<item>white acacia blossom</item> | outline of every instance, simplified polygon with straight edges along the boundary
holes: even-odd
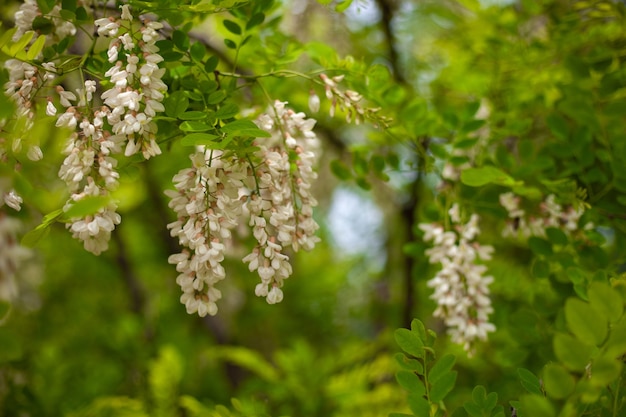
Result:
[[[258,118],[257,125],[271,134],[270,138],[257,138],[255,144],[258,149],[251,158],[242,159],[233,154],[215,150],[202,149],[191,156],[192,167],[181,170],[173,180],[176,189],[165,192],[170,198],[169,207],[175,211],[178,217],[176,221],[168,225],[172,236],[177,237],[184,248],[181,253],[170,256],[169,262],[175,265],[179,273],[177,281],[182,291],[181,301],[189,314],[212,315],[217,313],[217,302],[221,297],[221,292],[214,285],[227,276],[221,264],[233,230],[240,224],[249,224],[256,243],[251,252],[243,258],[250,271],[256,271],[262,281],[255,287],[255,295],[265,297],[268,303],[275,304],[283,299],[283,281],[291,275],[292,269],[286,250],[312,249],[319,239],[315,234],[318,226],[313,217],[313,208],[318,203],[311,194],[311,184],[317,177],[314,167],[317,160],[319,142],[312,129],[315,121],[286,107],[284,102],[277,101],[269,111]]]
[[[547,228],[551,227],[560,229],[569,234],[579,229],[579,221],[584,212],[584,208],[581,206],[577,208],[571,207],[564,207],[556,201],[556,197],[553,193],[549,195],[539,204],[538,213],[532,216],[527,216],[525,211],[521,206],[521,198],[512,192],[500,194],[499,199],[500,203],[506,210],[509,218],[502,233],[503,237],[520,237],[527,238],[531,236],[545,237]],[[586,229],[593,228],[593,223],[588,223],[582,228]]]
[[[346,122],[349,123],[353,122],[358,125],[366,119],[372,120],[378,125],[386,126],[391,122],[389,118],[379,115],[380,107],[372,108],[363,106],[363,98],[361,94],[353,90],[342,90],[339,85],[344,80],[344,75],[330,77],[325,74],[320,74],[320,78],[324,87],[326,98],[331,101],[329,113],[330,117],[334,117],[338,108],[345,113]],[[309,98],[309,107],[312,112],[316,113],[320,107],[320,100],[314,90],[311,90]]]
[[[59,177],[65,181],[72,194],[65,207],[66,211],[75,203],[89,197],[109,197],[111,192],[118,187],[119,176],[116,155],[123,153],[128,156],[141,152],[146,159],[162,153],[156,141],[157,127],[151,118],[165,109],[161,103],[167,88],[161,79],[165,69],[157,67],[162,60],[155,43],[158,38],[156,31],[162,24],[155,22],[146,22],[139,32],[132,30],[132,17],[128,5],[122,5],[121,18],[112,17],[97,19],[95,23],[99,35],[112,37],[107,54],[112,65],[105,73],[106,80],[101,83],[108,87],[101,95],[102,107],[93,108],[93,101],[98,83],[94,80],[86,80],[83,86],[74,92],[66,91],[59,85],[56,89],[60,105],[66,109],[57,116],[56,126],[73,129],[63,153],[67,155],[59,171]],[[73,218],[67,225],[73,236],[83,242],[85,249],[97,255],[108,248],[111,233],[121,220],[115,202],[110,202],[95,214],[82,218]],[[146,30],[156,34],[144,41]],[[49,108],[49,114],[56,114],[56,108]]]
[[[21,211],[22,198],[13,190],[5,192],[0,189],[0,300],[13,302],[19,299],[24,286],[31,281],[38,279],[38,274],[30,276],[25,280],[18,280],[17,278],[21,270],[34,256],[34,251],[21,245],[18,235],[23,229],[23,224],[20,219],[10,216],[5,210],[5,205],[16,211]]]
[[[439,263],[442,269],[428,282],[428,286],[434,289],[432,297],[437,303],[437,307],[433,315],[442,319],[453,342],[463,345],[464,349],[471,353],[473,345],[477,340],[486,340],[488,333],[495,331],[495,326],[489,322],[489,316],[493,311],[489,294],[489,287],[494,277],[484,275],[487,271],[486,266],[478,263],[479,260],[485,261],[490,259],[494,248],[474,241],[480,232],[478,225],[479,215],[472,214],[469,221],[463,225],[459,213],[459,208],[456,203],[448,212],[455,229],[446,231],[440,224],[420,224],[419,228],[424,232],[423,241],[432,242],[433,247],[425,251],[431,264]]]

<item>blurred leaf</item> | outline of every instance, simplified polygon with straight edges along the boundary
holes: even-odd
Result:
[[[271,137],[270,133],[257,127],[251,120],[245,119],[239,119],[229,123],[221,127],[222,131],[231,135],[236,136],[252,137],[263,138]]]
[[[523,368],[518,368],[517,373],[520,378],[520,381],[522,385],[529,393],[533,394],[544,395],[541,388],[541,384],[538,377],[528,370]]]
[[[562,366],[558,364],[548,364],[544,370],[544,385],[547,394],[553,398],[559,399],[563,399],[569,396],[574,391],[575,385],[574,377]]]
[[[528,244],[530,248],[536,255],[549,256],[553,254],[552,246],[547,240],[537,237],[533,236],[528,239]]]
[[[607,284],[600,282],[592,282],[589,287],[587,292],[590,304],[597,311],[604,316],[604,318],[610,322],[615,322],[621,318],[623,311],[623,302],[621,296]]]
[[[194,121],[185,121],[178,127],[184,132],[203,132],[214,129],[214,127],[205,123]],[[210,135],[214,138],[218,137],[214,135]]]
[[[189,105],[189,100],[186,96],[182,91],[175,91],[169,96],[164,100],[165,112],[167,116],[176,118],[183,114],[187,109]]]
[[[241,35],[242,31],[240,26],[236,23],[234,21],[228,20],[224,20],[223,23],[226,29],[230,32],[236,35]]]
[[[111,197],[107,196],[88,196],[78,201],[73,202],[67,210],[66,209],[61,219],[68,221],[75,218],[83,218],[89,215],[93,215],[111,203]]]
[[[485,166],[478,168],[468,168],[461,173],[461,180],[465,185],[477,187],[492,183],[501,185],[512,186],[517,184],[515,180],[503,171],[493,166]]]
[[[224,360],[237,365],[254,373],[266,381],[272,383],[277,383],[280,379],[278,372],[273,365],[257,352],[247,348],[234,346],[219,346],[213,348],[207,353],[208,357]]]
[[[568,327],[577,338],[582,341],[588,341],[595,345],[601,344],[607,336],[608,328],[608,321],[591,305],[579,299],[574,298],[570,298],[566,300],[565,309],[565,314]]]
[[[332,172],[335,176],[341,180],[348,180],[352,178],[352,174],[350,170],[342,160],[335,159],[330,162],[330,167]]]
[[[590,362],[593,346],[570,335],[565,333],[556,333],[553,339],[553,347],[557,359],[569,369],[575,371],[583,371]]]
[[[556,413],[554,407],[550,401],[546,398],[542,396],[538,395],[527,394],[520,398],[520,411],[522,416],[535,417],[556,417]]]
[[[203,133],[192,133],[183,137],[180,142],[182,146],[196,146],[201,145],[206,146],[211,149],[220,149],[214,146],[219,146],[220,142],[215,140],[219,138],[219,136],[213,134]]]

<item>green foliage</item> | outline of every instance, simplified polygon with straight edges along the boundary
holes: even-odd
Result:
[[[400,370],[396,375],[397,382],[408,392],[408,404],[414,416],[429,416],[433,417],[445,414],[444,399],[454,387],[458,373],[452,370],[456,360],[455,355],[447,354],[437,359],[435,355],[434,346],[436,335],[432,330],[427,330],[421,321],[414,319],[411,324],[411,329],[396,329],[395,334],[396,341],[406,355],[396,356],[396,360],[404,370]]]

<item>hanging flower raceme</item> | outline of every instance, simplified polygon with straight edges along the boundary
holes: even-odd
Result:
[[[556,228],[561,229],[564,233],[569,234],[579,230],[579,221],[584,212],[583,206],[576,208],[572,206],[564,207],[556,201],[556,196],[553,194],[548,195],[539,205],[535,215],[531,216],[527,216],[525,211],[521,206],[521,197],[518,196],[511,192],[500,194],[499,199],[500,204],[504,207],[508,215],[508,220],[502,233],[503,237],[518,237],[527,238],[531,236],[542,237],[546,237],[546,228]],[[582,228],[586,230],[594,227],[593,223],[587,223]]]
[[[115,156],[123,152],[127,156],[141,152],[146,159],[162,153],[156,141],[157,127],[152,117],[165,109],[161,103],[167,88],[161,79],[165,69],[157,67],[162,59],[155,44],[161,24],[157,22],[144,22],[137,32],[128,5],[122,5],[120,18],[110,17],[96,20],[97,33],[101,36],[111,37],[107,55],[112,66],[104,73],[106,79],[102,82],[109,87],[101,95],[102,106],[94,109],[94,96],[97,91],[97,81],[86,80],[83,87],[73,92],[64,90],[60,85],[56,89],[60,105],[66,109],[57,116],[56,126],[73,129],[64,151],[66,157],[59,171],[59,177],[66,182],[71,195],[64,209],[68,211],[74,203],[90,197],[107,198],[118,186],[117,160]],[[121,220],[115,202],[111,201],[94,214],[83,218],[72,218],[67,225],[73,236],[83,242],[86,249],[96,255],[107,249],[111,233]],[[57,114],[57,108],[49,101],[46,111],[49,115]]]
[[[175,265],[179,273],[177,281],[182,291],[181,301],[189,314],[212,315],[217,313],[217,302],[222,294],[214,285],[226,277],[222,262],[233,231],[239,224],[249,224],[256,243],[251,252],[242,259],[252,272],[256,270],[262,282],[256,286],[255,295],[265,297],[269,304],[279,303],[283,297],[281,288],[285,279],[291,275],[292,269],[286,250],[312,249],[319,239],[315,234],[318,227],[312,216],[316,200],[311,194],[311,183],[318,176],[314,170],[319,143],[312,130],[315,121],[285,107],[286,103],[276,102],[269,112],[259,117],[257,125],[271,134],[270,138],[259,138],[254,142],[258,150],[249,157],[242,158],[233,153],[202,149],[191,156],[192,167],[181,170],[173,179],[176,190],[165,192],[171,198],[169,205],[177,214],[178,220],[168,225],[172,236],[177,237],[184,248],[181,253],[170,256],[169,262]]]
[[[107,52],[108,60],[112,65],[105,73],[110,85],[102,95],[102,100],[108,108],[107,121],[112,127],[112,134],[121,136],[125,143],[125,155],[128,156],[141,152],[146,159],[160,154],[161,150],[156,142],[157,125],[152,119],[156,114],[165,110],[162,101],[167,87],[161,79],[166,70],[158,66],[163,60],[155,43],[159,39],[158,30],[164,26],[158,22],[144,21],[139,31],[133,30],[133,18],[127,5],[122,5],[121,19],[103,18],[94,21],[99,35],[112,38]]]
[[[12,210],[6,210],[7,207],[16,211],[21,211],[22,198],[13,190],[5,192],[0,185],[0,300],[12,302],[18,299],[20,295],[20,288],[25,282],[20,283],[17,277],[23,265],[34,257],[34,251],[21,245],[17,234],[23,230],[23,224],[21,220],[8,214]]]
[[[442,269],[427,283],[435,291],[431,297],[438,303],[433,316],[443,319],[453,342],[462,344],[467,352],[471,353],[474,343],[478,340],[486,340],[488,333],[495,330],[495,326],[489,322],[489,316],[493,311],[489,294],[489,286],[494,278],[485,275],[487,267],[477,262],[491,259],[492,247],[474,241],[480,232],[478,225],[478,215],[472,214],[469,221],[463,225],[460,218],[458,205],[456,203],[449,212],[454,229],[446,231],[440,224],[420,224],[419,228],[424,232],[424,241],[433,243],[433,247],[425,251],[431,263],[439,263]]]

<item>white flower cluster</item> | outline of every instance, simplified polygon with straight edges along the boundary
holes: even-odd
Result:
[[[476,340],[486,340],[487,333],[495,331],[495,326],[490,322],[488,317],[493,311],[489,294],[489,286],[494,278],[486,275],[487,267],[476,262],[489,260],[493,251],[493,246],[481,245],[473,240],[481,233],[478,225],[479,215],[472,214],[469,221],[463,225],[459,213],[459,208],[456,203],[449,211],[451,221],[454,225],[454,231],[445,231],[444,227],[438,224],[420,224],[419,228],[424,232],[423,240],[432,243],[433,247],[425,251],[431,263],[440,263],[442,268],[435,277],[428,281],[428,286],[434,289],[432,297],[438,304],[433,316],[443,319],[453,342],[462,344],[467,352],[471,352],[473,344]]]
[[[361,105],[362,95],[355,91],[349,89],[345,90],[340,89],[339,85],[344,78],[344,75],[329,77],[325,74],[319,74],[325,89],[325,96],[331,101],[330,112],[330,117],[334,117],[336,112],[337,107],[345,113],[347,123],[353,122],[358,125],[366,119],[370,119],[386,127],[390,121],[387,117],[379,115],[380,107],[374,108],[365,107]],[[318,112],[321,104],[319,96],[311,89],[309,99],[309,108],[314,113]]]
[[[19,9],[14,15],[16,31],[12,39],[16,41],[21,38],[24,33],[30,30],[33,30],[32,25],[35,18],[42,14],[38,7],[36,0],[24,0]],[[61,17],[62,4],[57,4],[48,12],[47,16],[54,26],[54,29],[47,38],[47,44],[63,39],[68,36],[73,36],[76,32],[76,28],[72,22]]]
[[[585,211],[582,206],[577,209],[573,207],[564,208],[557,202],[554,194],[549,194],[539,206],[539,217],[527,216],[525,210],[520,207],[521,198],[512,192],[500,194],[499,198],[500,204],[507,210],[509,219],[502,233],[503,237],[520,237],[527,238],[531,236],[542,237],[546,236],[546,228],[552,227],[560,229],[567,233],[577,231],[579,220]],[[593,227],[593,224],[589,223],[584,228]]]
[[[214,285],[225,277],[225,271],[221,263],[233,229],[245,221],[252,229],[252,233],[257,243],[251,252],[242,259],[252,271],[256,271],[261,279],[255,290],[256,295],[265,297],[269,304],[281,302],[283,281],[291,275],[292,268],[285,250],[289,247],[295,251],[312,249],[319,239],[315,234],[318,226],[313,217],[313,208],[318,203],[311,194],[311,183],[318,176],[314,170],[319,142],[312,129],[316,121],[285,107],[286,103],[277,101],[269,112],[259,117],[256,125],[272,134],[271,138],[258,138],[254,144],[258,149],[248,160],[227,152],[202,149],[191,156],[192,166],[179,172],[173,179],[176,190],[165,191],[171,199],[169,205],[177,214],[178,220],[168,225],[172,236],[178,237],[180,244],[185,247],[181,253],[170,256],[169,262],[175,265],[179,273],[177,281],[183,292],[181,299],[189,314],[216,315],[221,292]]]
[[[161,153],[156,141],[157,127],[152,117],[165,109],[161,103],[167,88],[161,79],[165,70],[157,66],[162,59],[155,44],[161,24],[156,22],[145,22],[139,31],[134,30],[133,19],[128,6],[123,5],[120,20],[112,17],[95,20],[99,35],[112,37],[108,50],[109,62],[113,64],[105,74],[109,87],[100,97],[104,105],[94,110],[92,105],[97,88],[96,80],[86,80],[83,88],[77,90],[75,94],[57,85],[58,101],[66,110],[57,117],[56,126],[73,129],[64,151],[66,157],[59,171],[59,177],[65,181],[72,194],[64,209],[87,197],[107,197],[118,185],[119,174],[116,170],[117,162],[115,155],[123,152],[127,156],[141,152],[146,159]],[[97,255],[108,248],[111,233],[121,220],[115,202],[110,202],[95,214],[82,218],[74,218],[66,225],[76,239],[83,241],[85,249]],[[56,106],[49,100],[47,114],[51,116],[56,114]]]
[[[8,59],[5,63],[5,67],[8,71],[9,79],[5,85],[5,94],[11,98],[17,105],[16,116],[23,119],[24,125],[23,129],[27,131],[33,127],[35,96],[47,82],[55,79],[56,67],[54,62],[43,62],[40,67],[15,59]],[[28,31],[33,31],[32,25],[35,18],[41,14],[35,0],[26,0],[15,14],[15,32],[12,40],[17,41]],[[60,18],[61,5],[55,5],[49,15],[54,26],[54,30],[46,36],[46,44],[54,43],[63,38],[75,34],[76,28],[72,23]],[[35,162],[43,158],[43,153],[38,144],[29,144],[27,157]],[[22,151],[22,141],[19,137],[13,140],[12,148],[15,153]]]
[[[5,205],[17,211],[21,210],[22,199],[12,190],[8,192],[0,191],[0,228],[0,299],[12,302],[17,299],[19,295],[19,285],[16,276],[23,263],[33,257],[33,252],[32,250],[20,245],[17,235],[21,230],[22,222],[18,219],[7,215],[3,210],[3,206]]]

